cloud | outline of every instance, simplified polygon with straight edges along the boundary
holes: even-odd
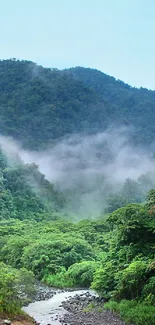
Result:
[[[25,163],[31,163],[35,162],[39,166],[40,170],[46,177],[50,181],[59,189],[64,192],[68,199],[67,213],[73,213],[84,217],[98,215],[104,210],[104,199],[109,191],[118,191],[126,178],[131,178],[135,180],[142,174],[154,169],[154,165],[152,157],[146,151],[141,148],[136,148],[130,145],[129,129],[121,128],[123,129],[109,129],[105,132],[99,133],[94,135],[84,136],[79,134],[68,137],[58,141],[52,146],[41,152],[29,151],[23,149],[21,144],[8,137],[0,136],[0,144],[2,149],[12,162],[18,156]]]

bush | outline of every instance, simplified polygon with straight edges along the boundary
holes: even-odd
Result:
[[[65,267],[67,269],[73,264],[81,261],[82,260],[91,260],[94,256],[93,250],[89,244],[83,239],[79,238],[75,238],[72,236],[69,237],[63,234],[53,233],[47,239],[47,235],[25,248],[24,253],[21,260],[23,264],[27,269],[32,270],[34,274],[39,278],[37,279],[42,279],[49,274],[58,274],[61,267]]]
[[[70,268],[66,271],[67,270],[63,267],[59,269],[61,270],[55,274],[50,274],[44,277],[43,280],[45,282],[49,285],[63,288],[61,287],[71,287],[78,286],[89,287],[91,283],[93,280],[93,276],[96,269],[99,265],[97,262],[93,261],[84,261],[82,262],[76,263],[69,267]]]
[[[144,285],[144,287],[142,291],[142,299],[147,302],[151,304],[154,304],[155,306],[155,276],[153,277],[151,277],[148,282]]]
[[[0,263],[0,312],[3,313],[16,314],[20,313],[21,304],[23,299],[28,298],[30,292],[32,293],[34,287],[33,284],[33,273],[23,269],[21,270],[17,270],[5,265],[4,263]]]
[[[58,272],[55,274],[48,274],[48,275],[44,277],[42,281],[46,283],[50,286],[61,288],[66,288],[73,287],[74,285],[72,280],[67,278],[66,273],[66,269],[62,267],[63,268],[60,268],[59,272]]]
[[[123,270],[118,272],[115,276],[115,278],[117,282],[115,297],[120,300],[123,299],[136,299],[140,297],[141,295],[142,290],[146,280],[146,277],[147,263],[139,260],[140,261],[135,261],[131,263],[130,264],[127,268]]]
[[[109,309],[120,314],[121,318],[128,324],[141,325],[155,325],[155,316],[154,318],[155,312],[155,307],[145,303],[140,303],[134,300],[129,301],[127,300],[123,300],[119,303],[115,302],[116,301],[111,301],[105,304],[105,309]]]
[[[110,261],[106,263],[105,262],[105,266],[101,268],[97,269],[94,275],[94,279],[91,287],[98,292],[98,293],[106,298],[110,298],[111,296],[111,294],[114,289],[116,285],[115,277],[114,276],[115,272],[115,268],[112,262]]]
[[[83,261],[83,262],[72,264],[74,265],[70,266],[66,274],[67,278],[71,280],[73,283],[73,285],[88,287],[90,286],[93,280],[93,276],[97,268],[98,266],[99,268],[99,263],[98,263],[94,261]]]

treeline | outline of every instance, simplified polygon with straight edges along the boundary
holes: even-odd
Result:
[[[112,187],[108,189],[108,185],[107,187],[107,191],[104,192],[106,193],[104,196],[105,199],[104,204],[105,205],[104,212],[106,213],[110,213],[121,207],[128,205],[126,204],[135,203],[143,203],[146,199],[147,194],[151,189],[155,187],[155,173],[153,170],[152,172],[148,172],[139,176],[137,180],[132,180],[134,179],[128,178],[126,179],[123,184],[117,187],[116,184],[114,190]]]
[[[43,213],[48,215],[48,213],[57,212],[64,206],[65,201],[63,195],[55,189],[54,185],[47,180],[46,180],[44,175],[40,173],[38,166],[34,164],[24,164],[17,158],[16,160],[8,162],[4,154],[0,150],[0,220],[6,220],[12,218],[17,218],[21,220],[26,219],[37,219],[42,218]]]
[[[72,77],[64,76],[58,69],[50,69],[41,67],[30,61],[8,60],[2,60],[0,63],[0,124],[1,134],[12,136],[16,139],[20,140],[25,147],[33,149],[41,149],[52,141],[69,133],[73,133],[83,130],[92,124],[95,111],[95,106],[99,101],[98,96],[92,91],[88,87],[84,87],[81,82],[75,81]]]
[[[130,136],[133,143],[144,146],[145,145],[147,146],[155,142],[155,127],[153,121],[155,114],[155,91],[150,90],[141,87],[140,89],[132,87],[119,80],[116,80],[115,78],[105,74],[102,72],[95,69],[86,68],[80,67],[73,68],[64,70],[64,73],[71,76],[76,80],[82,82],[84,86],[88,87],[98,95],[101,100],[105,103],[106,107],[108,107],[108,111],[105,110],[104,116],[106,120],[108,113],[108,125],[117,127],[117,125],[121,126],[123,125],[129,127],[130,131]],[[99,112],[98,119],[100,115]]]
[[[103,217],[93,221],[85,220],[75,223],[70,222],[60,217],[55,217],[55,220],[44,220],[38,222],[34,220],[18,220],[16,219],[4,220],[0,222],[0,237],[1,261],[17,270],[24,268],[29,271],[33,272],[36,278],[52,286],[63,287],[92,287],[103,297],[107,300],[112,299],[106,308],[112,308],[118,311],[124,302],[123,312],[129,313],[122,316],[127,320],[137,325],[149,324],[154,325],[153,317],[155,309],[155,258],[154,254],[155,240],[155,190],[151,190],[148,195],[146,204],[130,204],[115,211],[106,217]],[[9,306],[11,302],[0,289],[1,306]],[[0,270],[1,278],[3,282],[2,270]]]
[[[130,132],[131,139],[134,144],[151,145],[155,139],[154,115],[155,109],[155,92],[143,88],[139,89],[133,88],[99,71],[92,69],[78,68],[61,71],[57,69],[44,68],[30,61],[21,61],[13,59],[11,60],[0,60],[0,128],[2,134],[12,136],[16,139],[21,141],[25,147],[33,149],[40,149],[45,147],[50,143],[68,134],[72,134],[78,132],[90,134],[104,130],[111,126],[119,127],[123,125],[131,127]]]
[[[52,286],[65,287],[92,287],[103,297],[108,301],[107,307],[120,313],[127,322],[137,325],[154,325],[155,301],[155,190],[150,188],[155,188],[154,173],[152,172],[140,176],[137,181],[128,178],[123,185],[113,186],[103,186],[103,212],[99,218],[95,218],[95,213],[93,220],[84,220],[74,223],[66,218],[63,212],[67,213],[71,191],[62,194],[48,181],[35,164],[24,165],[18,158],[14,161],[7,161],[6,157],[0,152],[0,304],[0,313],[19,313],[23,299],[29,299],[35,278]],[[24,147],[36,149],[40,149],[69,133],[83,132],[90,133],[105,129],[108,125],[115,124],[134,125],[137,132],[132,134],[132,142],[150,144],[154,138],[154,118],[155,93],[144,89],[135,89],[97,71],[78,68],[74,70],[62,71],[55,69],[44,69],[31,62],[11,60],[0,61],[0,128],[2,133],[22,141]],[[98,185],[102,185],[102,179],[98,179]]]

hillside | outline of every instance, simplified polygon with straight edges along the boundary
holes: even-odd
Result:
[[[1,134],[12,136],[22,142],[25,147],[36,149],[41,149],[54,140],[69,134],[80,132],[92,133],[105,130],[109,126],[132,125],[136,129],[132,129],[131,140],[137,144],[151,144],[155,139],[155,127],[154,123],[155,113],[155,92],[144,89],[135,89],[97,70],[82,68],[76,68],[60,71],[56,69],[50,69],[41,67],[30,61],[20,61],[13,59],[0,61],[0,126]]]
[[[0,130],[3,135],[10,135],[17,139],[22,141],[23,145],[33,148],[40,148],[53,139],[63,136],[68,133],[72,133],[85,128],[86,115],[88,118],[88,126],[93,122],[93,112],[94,108],[91,108],[90,114],[88,114],[90,107],[94,107],[99,101],[98,96],[92,91],[85,87],[79,82],[68,76],[64,76],[61,72],[57,70],[45,69],[31,62],[25,61],[5,60],[0,62]]]
[[[38,167],[34,164],[29,165],[27,164],[25,165],[18,161],[10,164],[10,160],[9,162],[0,150],[0,220],[8,220],[13,218],[22,220],[25,219],[34,219],[39,220],[45,217],[52,216],[52,213],[58,211],[63,207],[64,203],[64,199],[61,193],[58,193],[54,187],[50,182],[46,180],[44,175],[40,173]]]
[[[0,318],[12,317],[21,313],[21,306],[28,303],[34,296],[36,279],[54,287],[66,288],[91,287],[106,301],[110,300],[105,306],[101,298],[96,312],[101,315],[107,308],[120,314],[121,318],[128,323],[136,325],[155,325],[155,235],[155,178],[154,159],[131,143],[150,144],[154,139],[155,92],[143,89],[135,89],[96,70],[78,68],[61,71],[54,69],[45,69],[31,62],[12,60],[0,61],[0,135],[8,135],[14,138],[0,136],[0,261]],[[133,125],[136,131],[132,133],[130,140],[116,130],[93,134],[99,131],[103,131],[109,126],[120,125]],[[82,312],[89,314],[93,306],[92,301]]]
[[[152,143],[155,139],[155,127],[154,123],[155,113],[155,92],[144,88],[137,89],[126,84],[119,80],[117,80],[113,77],[107,75],[98,70],[87,68],[78,67],[64,70],[66,74],[70,75],[75,78],[75,80],[81,81],[83,85],[88,87],[97,94],[99,95],[100,99],[109,104],[111,108],[112,114],[111,123],[113,124],[118,123],[129,126],[134,126],[135,128],[133,132],[133,141],[137,144],[148,144]]]

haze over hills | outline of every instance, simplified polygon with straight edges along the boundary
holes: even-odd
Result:
[[[154,252],[155,242],[154,238],[155,228],[155,173],[154,142],[155,92],[144,89],[135,89],[99,71],[79,67],[66,70],[49,69],[37,66],[34,62],[12,60],[0,61],[0,251],[0,316],[21,313],[20,307],[32,298],[34,278],[47,284],[52,287],[92,287],[105,299],[112,299],[112,310],[123,313],[125,321],[137,325],[150,324],[154,325],[155,301],[155,269]],[[95,308],[95,315],[100,311]]]
[[[95,325],[155,325],[155,95],[154,74],[155,59],[154,26],[155,1],[135,1],[111,0],[83,1],[73,0],[15,1],[1,1],[0,110],[0,325]],[[91,289],[98,293],[91,296]],[[151,87],[151,91],[142,87]]]
[[[30,61],[19,61],[15,59],[0,61],[0,144],[3,152],[8,158],[9,166],[17,155],[22,162],[29,164],[36,163],[48,181],[55,185],[54,189],[50,183],[34,181],[34,177],[31,172],[31,183],[29,178],[28,183],[36,196],[41,198],[41,203],[46,211],[63,210],[68,215],[74,214],[80,218],[98,216],[104,211],[112,211],[121,206],[131,202],[139,202],[143,201],[148,190],[155,186],[153,151],[153,145],[155,138],[154,126],[155,106],[155,92],[144,89],[136,89],[101,72],[96,70],[79,67],[66,70],[60,70],[41,67]],[[17,170],[13,170],[13,183],[15,175],[19,174],[19,187],[23,176],[25,183],[27,181],[22,171],[18,172],[18,165]],[[51,200],[43,200],[43,196],[47,197],[47,193],[44,187],[50,188]],[[38,170],[37,179],[42,178]],[[63,192],[65,199],[58,192]],[[14,215],[21,214],[21,210]],[[25,201],[25,207],[29,206]],[[25,200],[25,193],[22,198]],[[34,169],[30,167],[29,171]]]
[[[131,202],[139,202],[143,201],[148,190],[155,186],[154,164],[151,147],[155,138],[153,119],[155,112],[155,92],[144,89],[135,89],[99,71],[79,67],[66,70],[49,69],[38,66],[32,62],[12,59],[0,61],[0,143],[3,153],[7,156],[9,165],[12,169],[12,159],[18,156],[20,160],[27,164],[36,163],[48,181],[55,185],[54,190],[51,184],[40,180],[44,176],[37,174],[37,181],[34,182],[34,169],[30,166],[31,182],[25,178],[26,171],[11,169],[13,184],[17,174],[20,182],[14,189],[20,187],[21,179],[30,186],[37,198],[40,196],[43,207],[46,211],[62,210],[68,215],[74,214],[80,218],[98,216],[104,211],[112,211],[116,208]],[[25,196],[25,188],[22,196],[25,202],[24,214],[28,206]],[[47,196],[46,186],[50,194],[47,200],[42,198]],[[21,215],[22,207],[14,215]],[[6,190],[10,190],[6,181]],[[7,175],[2,169],[2,174]],[[64,199],[59,193],[63,193]]]
[[[110,105],[110,109],[109,114],[111,114],[111,123],[118,123],[129,126],[133,125],[135,129],[133,133],[133,141],[137,144],[149,144],[153,142],[155,138],[155,128],[154,124],[155,110],[155,91],[150,90],[143,88],[138,89],[130,86],[119,80],[117,80],[113,77],[107,75],[97,70],[88,68],[77,67],[65,71],[70,74],[77,80],[83,82],[83,85],[87,86],[98,94],[102,100]]]
[[[17,140],[21,141],[24,147],[36,149],[41,149],[54,140],[62,137],[68,134],[79,133],[85,133],[90,134],[104,131],[110,126],[128,126],[130,130],[130,139],[134,144],[149,145],[153,143],[155,139],[155,127],[154,123],[155,113],[155,91],[151,91],[143,88],[139,89],[133,88],[126,84],[97,70],[84,68],[79,67],[61,71],[56,69],[49,69],[38,66],[32,62],[12,59],[0,61],[0,126],[1,134],[12,136]]]

